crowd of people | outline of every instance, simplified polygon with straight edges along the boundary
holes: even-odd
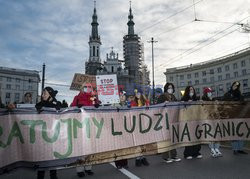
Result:
[[[98,99],[97,93],[93,90],[91,85],[84,85],[78,95],[75,96],[70,106],[75,107],[92,106],[97,108],[102,104]],[[118,104],[113,105],[120,106],[134,107],[149,106],[150,104],[150,99],[147,98],[140,89],[135,89],[133,95],[126,95],[125,91],[119,91],[120,103]],[[58,109],[62,108],[67,107],[66,102],[60,103],[56,98],[57,91],[50,87],[45,87],[42,92],[41,101],[35,105],[36,108],[39,113],[41,112],[43,107],[46,107]],[[194,86],[187,86],[183,95],[180,101],[195,101],[199,100],[208,101],[213,101],[212,91],[210,87],[205,87],[203,91],[203,95],[201,98],[197,96]],[[157,104],[177,101],[175,95],[175,86],[171,83],[166,83],[164,87],[164,92],[160,89],[156,90],[156,102]],[[224,96],[223,101],[243,101],[244,99],[241,93],[240,88],[240,83],[237,81],[232,84],[230,89]],[[201,159],[202,155],[200,151],[202,146],[199,144],[185,147],[184,152],[184,159],[190,160],[194,158]],[[174,149],[169,151],[162,154],[162,158],[166,163],[179,162],[182,160],[177,154],[177,150]],[[222,157],[222,153],[220,149],[220,145],[219,142],[212,142],[208,145],[211,151],[211,157]],[[243,154],[248,154],[243,150],[244,142],[240,141],[232,141],[232,147],[234,155]],[[76,170],[78,177],[83,177],[86,175],[93,175],[92,166],[90,165],[88,166],[80,167],[76,167]],[[147,166],[150,164],[145,156],[140,156],[135,159],[135,166],[139,167],[145,165],[143,166]],[[119,160],[114,162],[118,169],[124,168],[128,168],[128,163],[127,159]],[[24,99],[24,103],[32,103],[32,96],[30,93],[26,93]],[[37,179],[43,179],[45,174],[45,170],[39,170],[37,173]],[[51,179],[57,179],[57,170],[50,170],[50,175]]]

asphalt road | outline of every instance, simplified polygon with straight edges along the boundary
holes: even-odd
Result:
[[[203,159],[197,159],[189,160],[183,159],[183,149],[178,149],[178,153],[182,160],[181,162],[177,162],[168,164],[164,163],[160,155],[151,156],[147,156],[148,161],[150,162],[150,166],[135,167],[135,163],[134,159],[129,160],[129,168],[120,170],[116,169],[113,165],[108,163],[106,164],[97,165],[93,167],[94,175],[92,176],[86,176],[83,178],[90,179],[121,179],[132,178],[136,179],[140,178],[145,179],[172,179],[170,178],[179,179],[246,179],[250,179],[250,155],[234,155],[230,149],[226,148],[222,148],[223,157],[219,158],[213,158],[210,156],[210,152],[207,145],[203,145],[201,152],[203,155]],[[36,172],[32,170],[24,169],[19,168],[7,174],[0,175],[0,179],[36,179]],[[79,179],[77,176],[74,168],[70,169],[58,170],[58,179]],[[49,175],[47,171],[45,179],[49,179]]]

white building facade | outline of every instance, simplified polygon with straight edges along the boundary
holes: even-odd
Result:
[[[7,104],[17,102],[15,103],[20,103],[24,101],[24,94],[29,91],[32,95],[32,103],[36,103],[37,101],[38,91],[38,87],[40,80],[39,72],[34,70],[28,70],[16,69],[4,67],[0,67],[0,96],[3,104]]]
[[[182,98],[181,97],[181,91],[185,90],[186,86],[193,86],[195,89],[198,96],[203,96],[203,87],[211,87],[213,91],[213,97],[221,97],[230,89],[231,85],[234,81],[239,81],[241,84],[241,91],[245,96],[249,98],[250,90],[250,48],[248,48],[243,50],[215,59],[200,63],[174,68],[168,68],[164,74],[166,75],[166,81],[174,84],[176,90],[175,94],[178,99]]]

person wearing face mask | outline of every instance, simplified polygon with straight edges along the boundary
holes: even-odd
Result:
[[[200,154],[201,146],[199,143],[198,145],[188,146],[185,147],[184,152],[184,158],[188,159],[189,160],[194,158],[201,159],[202,157],[201,152]],[[184,93],[183,97],[182,97],[181,101],[195,101],[199,100],[199,96],[198,98],[196,95],[195,89],[191,86],[187,86]]]
[[[143,95],[141,90],[139,90],[135,89],[134,92],[135,96],[134,94],[134,99],[129,102],[131,103],[130,106],[133,107],[139,107],[146,106],[146,97]],[[141,157],[137,157],[135,161],[135,165],[138,167],[143,166],[141,165],[148,166],[149,164],[149,163],[145,157],[143,156],[139,156]]]
[[[209,145],[209,147],[211,151],[211,156],[216,158],[217,157],[221,157],[222,155],[221,151],[219,149],[220,145],[219,142],[211,142]],[[203,91],[203,93],[202,100],[205,101],[212,101],[212,89],[208,87],[205,87]]]
[[[164,93],[158,97],[157,104],[163,103],[166,102],[177,101],[176,97],[174,95],[175,89],[173,84],[171,83],[166,83],[164,87]],[[177,162],[181,161],[181,159],[177,157],[177,153],[176,149],[172,149],[174,150],[171,150],[162,154],[162,156],[163,160],[167,163]]]
[[[235,81],[231,86],[230,90],[226,93],[225,94],[223,100],[228,101],[244,101],[244,98],[241,93],[240,88],[240,83],[237,81]],[[234,155],[243,154],[247,154],[247,152],[243,151],[244,143],[244,141],[240,140],[234,140],[236,141],[232,141],[232,145],[233,153]]]
[[[98,100],[96,96],[93,96],[93,90],[91,84],[84,84],[81,90],[78,95],[74,97],[73,101],[70,106],[72,107],[77,106],[79,108],[83,107],[84,106],[93,106],[97,107],[99,106],[95,106],[99,103],[94,102]],[[85,175],[85,173],[89,175],[93,175],[95,173],[92,170],[92,166],[90,165],[81,167],[83,166],[76,167],[76,170],[78,177],[84,177]]]
[[[58,92],[59,91],[57,91],[50,87],[45,87],[42,92],[41,101],[35,105],[36,108],[39,113],[40,113],[43,107],[53,108],[57,108],[55,109],[59,110],[61,106],[61,103],[57,101],[55,97]],[[37,173],[37,179],[44,179],[45,175],[45,171],[43,170],[38,170]],[[57,179],[57,171],[55,170],[50,170],[50,178],[53,179]]]

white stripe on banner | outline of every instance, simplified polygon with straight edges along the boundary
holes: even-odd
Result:
[[[125,175],[131,179],[141,179],[129,171],[123,168],[121,169],[118,170],[120,171]],[[113,165],[112,166],[116,168],[115,163],[113,162],[109,164]]]

